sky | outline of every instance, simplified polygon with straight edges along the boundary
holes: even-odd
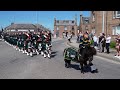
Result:
[[[74,20],[76,14],[77,16],[77,23],[79,26],[80,19],[80,15],[82,12],[83,16],[87,17],[85,16],[90,16],[90,11],[0,11],[0,24],[1,28],[0,29],[10,25],[12,22],[15,23],[21,23],[25,24],[23,23],[35,24],[37,23],[43,25],[45,27],[51,29],[49,30],[53,30],[54,28],[54,18],[56,18],[56,20]]]

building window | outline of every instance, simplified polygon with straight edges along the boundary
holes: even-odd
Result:
[[[72,30],[74,30],[74,26],[72,26]]]
[[[120,18],[120,11],[113,11],[113,18]]]
[[[92,32],[93,34],[97,32],[95,32],[95,26],[92,30]]]
[[[57,20],[57,23],[59,23],[59,20]]]
[[[113,26],[112,35],[116,35],[120,34],[120,26],[115,26],[114,28]]]
[[[66,21],[66,23],[69,23],[69,21]]]
[[[65,25],[64,30],[67,30],[67,26],[66,27]]]
[[[74,21],[71,22],[74,23]]]
[[[116,11],[116,17],[119,18],[120,18],[120,11]]]
[[[9,31],[14,32],[17,30],[13,29]]]
[[[113,17],[114,19],[116,15],[116,11],[113,11]]]
[[[88,30],[88,26],[86,26],[85,29]]]
[[[65,19],[64,21],[63,19],[63,23],[66,23]]]
[[[95,15],[93,13],[93,19],[92,17],[94,23],[95,19]]]
[[[59,26],[58,25],[57,30],[59,30]]]
[[[85,20],[85,23],[88,24],[88,20]]]
[[[88,18],[86,18],[85,21],[86,24],[90,23],[89,22]]]
[[[26,29],[18,29],[18,31],[29,31]]]

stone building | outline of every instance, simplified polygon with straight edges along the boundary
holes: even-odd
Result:
[[[56,20],[56,17],[54,20],[54,35],[56,35],[58,37],[64,38],[63,37],[67,32],[68,35],[72,33],[72,34],[76,36],[78,32],[77,24],[77,20],[75,17],[75,20]]]
[[[91,21],[90,17],[83,17],[81,14],[80,17],[80,21],[79,28],[79,32],[84,32],[88,31],[91,32]]]
[[[107,35],[110,34],[110,35],[115,36],[118,34],[120,34],[120,11],[91,11],[91,17],[90,15],[91,19],[91,28],[98,36],[101,32],[104,33]]]
[[[10,23],[12,24],[4,28],[4,33],[13,33],[26,32],[30,32],[28,31],[33,32],[38,32],[43,30],[46,31],[50,31],[50,30],[39,24],[34,24],[36,25],[32,24],[20,24]]]

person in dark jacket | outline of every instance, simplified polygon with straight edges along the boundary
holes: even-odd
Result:
[[[100,51],[101,53],[104,52],[105,45],[106,43],[105,34],[103,32],[102,34],[99,38],[100,47]]]

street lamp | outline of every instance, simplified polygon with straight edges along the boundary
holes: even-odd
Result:
[[[107,21],[108,11],[106,11],[106,37],[107,35]]]

